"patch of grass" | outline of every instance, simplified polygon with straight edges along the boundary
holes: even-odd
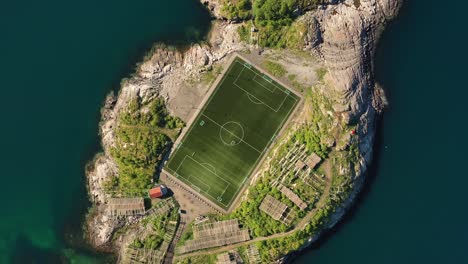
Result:
[[[303,35],[301,33],[305,31],[305,25],[296,25],[293,23],[299,13],[315,8],[318,4],[324,2],[321,0],[260,0],[254,1],[253,10],[253,15],[255,19],[255,23],[259,30],[259,44],[262,46],[274,48],[296,48],[300,46]]]
[[[307,29],[306,24],[301,22],[295,22],[289,26],[284,28],[284,37],[281,38],[276,45],[276,47],[281,48],[287,48],[291,50],[301,50],[304,45],[304,36],[306,35]]]
[[[361,4],[360,0],[354,0],[354,6],[357,8],[359,8]]]
[[[237,31],[241,41],[248,43],[252,42],[251,41],[251,33],[248,24],[246,25],[244,24],[239,27],[238,27]]]
[[[287,72],[283,65],[280,64],[269,60],[265,60],[262,64],[263,67],[271,74],[276,77],[284,77]]]
[[[212,254],[210,255],[204,255],[189,257],[185,258],[182,260],[177,263],[179,264],[213,264],[217,263],[217,255],[219,254]]]
[[[207,84],[211,84],[218,76],[220,74],[221,74],[223,69],[221,65],[216,65],[211,68],[207,70],[207,72],[202,75],[202,79],[203,83]]]
[[[295,74],[290,74],[287,76],[289,81],[293,82],[297,77],[297,75]]]
[[[115,130],[116,140],[115,144],[110,150],[110,154],[117,164],[119,169],[119,176],[110,178],[104,185],[105,190],[113,196],[141,196],[146,194],[147,189],[151,186],[154,173],[157,166],[168,149],[171,140],[168,134],[174,138],[173,130],[180,130],[184,125],[183,121],[176,117],[170,116],[164,104],[164,99],[158,98],[145,105],[141,104],[137,97],[128,104],[127,108],[120,112],[118,126]]]
[[[318,80],[323,83],[324,82],[324,78],[327,72],[328,71],[324,68],[318,68],[317,70],[316,68],[316,72],[317,78]]]
[[[250,18],[252,14],[251,12],[252,6],[252,4],[250,0],[223,0],[222,3],[221,14],[225,17],[231,20],[245,20]]]
[[[139,237],[134,240],[130,245],[130,247],[138,249],[142,248],[155,250],[159,248],[164,240],[167,239],[167,235],[170,234],[168,226],[169,226],[171,221],[176,222],[178,221],[179,217],[177,210],[174,209],[163,215],[156,215],[150,216],[146,218],[146,225],[151,224],[150,228],[151,232],[144,237]],[[172,228],[171,232],[176,232]]]

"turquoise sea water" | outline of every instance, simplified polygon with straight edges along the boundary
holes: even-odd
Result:
[[[130,74],[135,65],[155,41],[185,42],[205,36],[210,23],[209,14],[196,0],[89,1],[60,1],[56,0],[34,1],[5,1],[0,4],[0,108],[1,118],[0,141],[0,198],[3,203],[0,215],[0,263],[49,263],[66,262],[65,254],[77,263],[90,263],[92,258],[81,245],[79,230],[86,206],[84,179],[84,166],[98,149],[98,131],[99,111],[106,94],[118,86],[120,79]]]
[[[341,263],[379,264],[412,263],[468,263],[468,200],[467,195],[468,177],[467,168],[468,130],[467,103],[468,94],[467,79],[467,27],[465,10],[468,6],[468,2],[460,1],[449,4],[433,0],[411,0],[406,2],[401,14],[383,35],[376,59],[377,78],[385,88],[390,105],[386,111],[381,126],[376,158],[366,190],[351,214],[320,246],[309,251],[295,262],[320,264]]]
[[[0,263],[55,263],[60,262],[101,263],[106,260],[89,252],[81,243],[79,230],[86,206],[83,167],[98,149],[97,126],[100,108],[106,93],[118,87],[118,82],[132,71],[133,66],[153,42],[161,40],[192,40],[203,35],[209,24],[208,14],[193,0],[127,1],[90,1],[70,2],[47,0],[43,1],[11,1],[0,6],[0,66],[1,94],[0,111],[2,119],[0,134],[0,197],[3,202],[0,221]],[[412,0],[407,2],[400,16],[384,34],[377,56],[377,78],[385,86],[390,104],[382,123],[375,161],[366,190],[348,218],[315,248],[303,255],[297,263],[468,263],[468,205],[466,195],[468,180],[466,170],[467,129],[466,104],[466,41],[465,2],[447,4],[433,0]]]

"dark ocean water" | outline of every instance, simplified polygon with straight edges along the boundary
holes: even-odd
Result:
[[[383,35],[376,59],[377,80],[384,85],[390,105],[386,111],[381,125],[376,158],[366,190],[351,214],[329,237],[323,240],[319,247],[309,251],[295,262],[319,264],[342,263],[378,264],[413,263],[468,263],[468,174],[467,170],[468,128],[468,114],[467,55],[466,50],[468,33],[465,10],[468,6],[467,2],[457,1],[450,4],[432,0],[409,0],[405,5],[400,15]]]
[[[155,41],[185,42],[195,40],[205,35],[210,23],[208,12],[196,0],[89,1],[60,1],[56,0],[34,1],[19,0],[0,2],[0,113],[1,118],[0,141],[0,198],[2,202],[0,217],[0,263],[54,263],[65,260],[64,254],[76,263],[92,263],[92,258],[81,245],[79,231],[87,204],[84,181],[84,165],[99,149],[98,134],[99,111],[106,94],[118,86],[120,79],[129,75],[135,65]]]
[[[193,0],[127,1],[82,1],[73,3],[55,0],[2,2],[0,6],[0,66],[1,94],[0,111],[2,119],[0,134],[0,197],[3,203],[0,221],[0,263],[54,263],[66,260],[76,263],[103,263],[103,258],[90,253],[81,243],[79,230],[87,206],[84,183],[83,166],[99,148],[97,133],[100,108],[106,93],[117,88],[120,79],[131,73],[133,66],[154,41],[190,41],[205,35],[210,16]],[[448,4],[433,0],[412,0],[407,2],[399,18],[385,31],[377,57],[377,79],[385,86],[390,104],[382,121],[375,161],[366,190],[348,218],[318,246],[298,259],[298,263],[468,263],[468,201],[466,191],[468,185],[467,160],[467,112],[466,57],[467,30],[464,11],[468,6],[466,2]]]

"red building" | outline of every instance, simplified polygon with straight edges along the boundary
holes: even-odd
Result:
[[[149,190],[149,195],[151,199],[160,198],[167,194],[167,188],[163,185],[159,185]]]

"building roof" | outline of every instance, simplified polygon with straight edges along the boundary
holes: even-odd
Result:
[[[296,170],[300,170],[304,168],[305,167],[305,163],[301,160],[297,160],[296,165],[295,163]]]
[[[306,209],[307,208],[307,204],[296,194],[290,189],[285,186],[282,186],[280,189],[281,193],[282,193],[297,206],[302,210]]]
[[[321,160],[321,159],[317,154],[313,153],[306,159],[306,162],[305,162],[309,168],[314,169],[316,166]]]
[[[276,220],[281,220],[283,217],[283,215],[288,208],[287,206],[270,195],[267,195],[262,202],[259,208],[264,212]]]
[[[154,199],[155,198],[159,198],[165,195],[166,193],[165,189],[162,185],[155,187],[149,190],[149,194],[150,198]]]

